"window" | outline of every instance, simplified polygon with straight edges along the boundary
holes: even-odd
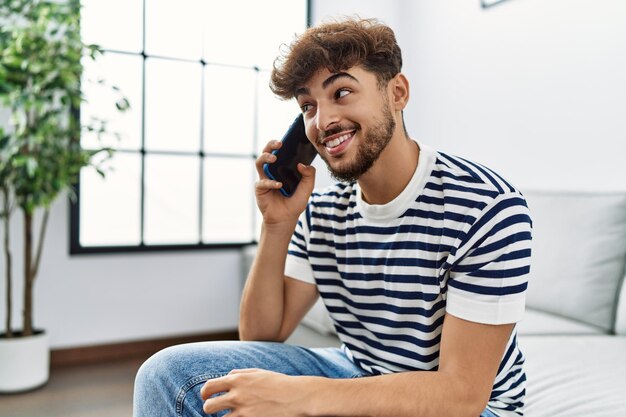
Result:
[[[305,0],[234,0],[224,1],[200,0],[83,0],[81,14],[82,32],[85,42],[100,44],[106,52],[94,62],[86,59],[82,86],[86,101],[79,110],[82,124],[93,118],[106,119],[109,134],[98,141],[96,133],[83,133],[82,146],[95,149],[105,146],[115,150],[113,157],[104,161],[105,179],[92,168],[83,168],[77,190],[77,199],[71,204],[71,253],[83,253],[219,247],[245,244],[255,241],[258,231],[258,215],[254,199],[255,159],[266,141],[280,137],[298,112],[296,105],[277,100],[267,86],[272,65],[281,44],[290,42],[295,33],[301,33],[307,26],[309,2]],[[118,87],[131,104],[131,110],[120,114],[113,105],[115,98],[111,85]]]

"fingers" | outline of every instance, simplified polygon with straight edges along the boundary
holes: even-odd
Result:
[[[236,369],[231,371],[225,376],[208,380],[203,386],[200,391],[201,397],[204,401],[203,410],[206,414],[214,414],[220,411],[234,408],[237,403],[236,396],[231,392],[236,386],[241,374],[246,374],[260,372],[260,369],[252,368],[247,369]]]
[[[276,181],[266,178],[260,180],[255,183],[255,190],[258,195],[262,194],[265,192],[279,189],[282,187],[282,183],[277,181]]]
[[[243,369],[235,369],[230,371],[228,375],[237,374],[250,373],[254,373],[262,371],[261,369],[255,368],[245,368]]]
[[[276,156],[272,154],[273,151],[278,149],[282,146],[282,142],[273,140],[269,142],[264,148],[262,153],[257,159],[255,164],[257,172],[260,179],[265,177],[263,170],[263,165],[267,163],[271,163],[275,162]]]
[[[221,377],[219,378],[211,379],[206,382],[201,389],[200,392],[202,399],[206,401],[213,395],[219,393],[228,391],[231,387],[228,381],[228,377]]]
[[[207,414],[211,415],[223,410],[232,409],[231,401],[227,393],[226,394],[210,398],[204,401],[203,407],[203,411]]]
[[[311,166],[307,166],[300,163],[297,168],[299,172],[302,176],[301,180],[296,190],[295,195],[304,195],[308,200],[308,196],[310,196],[313,191],[315,184],[315,175],[316,171],[315,167]]]

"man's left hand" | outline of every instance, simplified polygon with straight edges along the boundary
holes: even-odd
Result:
[[[227,376],[208,380],[201,390],[201,395],[204,402],[203,409],[206,414],[213,414],[223,410],[230,410],[229,416],[235,417],[240,416],[271,417],[304,417],[304,403],[308,397],[306,386],[303,382],[302,377],[295,377],[269,371],[257,369],[232,370]],[[210,398],[219,393],[224,394]]]

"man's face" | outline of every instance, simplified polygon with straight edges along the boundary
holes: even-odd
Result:
[[[391,111],[386,89],[380,88],[375,75],[359,67],[354,67],[342,72],[332,73],[325,69],[318,71],[307,83],[296,90],[296,99],[303,113],[307,136],[316,147],[320,155],[325,161],[332,176],[341,181],[354,182],[372,166],[391,139],[396,127],[396,123]]]

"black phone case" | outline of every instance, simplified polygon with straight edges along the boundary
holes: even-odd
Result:
[[[270,164],[266,163],[263,168],[266,175],[273,180],[281,182],[282,186],[280,190],[283,195],[290,197],[295,191],[301,179],[301,175],[297,170],[298,163],[302,163],[306,165],[310,165],[317,155],[316,149],[307,138],[302,113],[294,121],[285,134],[282,139],[282,147],[272,153],[277,157],[275,162]]]

